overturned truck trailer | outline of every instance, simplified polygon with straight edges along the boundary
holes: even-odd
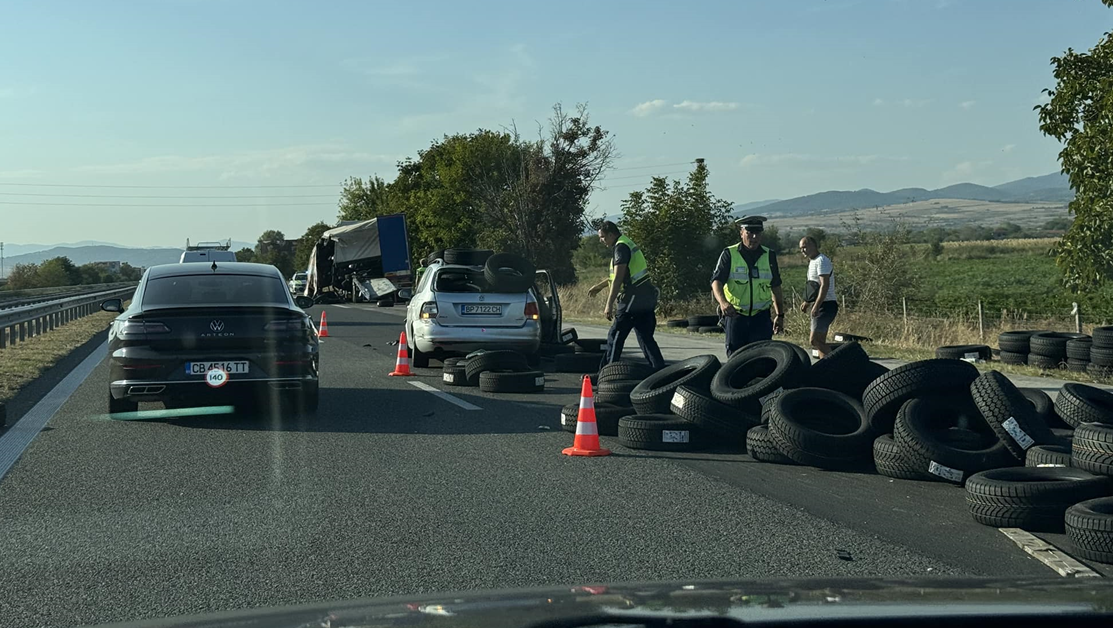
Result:
[[[305,295],[317,300],[374,301],[408,299],[412,291],[412,279],[410,253],[405,217],[399,213],[362,221],[347,221],[323,233],[310,255]]]

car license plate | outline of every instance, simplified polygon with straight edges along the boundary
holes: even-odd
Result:
[[[249,370],[249,361],[213,361],[211,362],[187,362],[185,366],[187,375],[203,376],[209,371],[213,369],[219,368],[231,375],[243,374],[247,374]]]
[[[467,315],[502,315],[502,305],[462,305],[462,314]]]

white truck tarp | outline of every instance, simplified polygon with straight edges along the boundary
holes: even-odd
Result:
[[[371,219],[340,226],[329,230],[322,234],[322,239],[331,239],[335,241],[334,263],[338,263],[380,256],[381,252],[377,219]]]

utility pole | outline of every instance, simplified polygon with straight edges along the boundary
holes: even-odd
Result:
[[[4,268],[4,243],[0,241],[0,277],[5,277]]]

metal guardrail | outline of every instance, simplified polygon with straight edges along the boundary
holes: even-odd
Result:
[[[106,299],[115,298],[127,299],[133,294],[135,286],[127,287],[52,300],[48,302],[3,310],[0,310],[0,349],[48,332],[75,319],[100,311],[100,303]]]
[[[138,282],[115,282],[104,284],[93,284],[12,291],[0,290],[0,310],[34,304],[72,296],[77,296],[138,285]]]

